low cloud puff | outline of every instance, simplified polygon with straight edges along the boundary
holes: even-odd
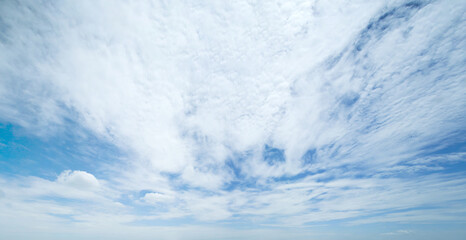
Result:
[[[76,171],[66,170],[59,175],[56,180],[58,183],[74,187],[83,190],[92,189],[90,190],[95,189],[99,187],[99,183],[97,179],[91,174],[84,171]]]

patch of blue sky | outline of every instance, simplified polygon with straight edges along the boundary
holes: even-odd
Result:
[[[254,189],[256,191],[263,191],[268,189],[267,186],[266,186],[262,184],[258,184],[257,179],[258,178],[251,177],[247,177],[243,175],[237,177],[232,180],[227,182],[223,185],[222,190],[229,191],[240,190],[244,190],[248,189],[250,190]]]
[[[244,178],[244,174],[242,171],[242,167],[245,162],[249,159],[253,157],[253,153],[250,151],[243,153],[238,153],[234,154],[224,162],[229,171],[233,173],[233,175],[236,179],[240,179]]]
[[[302,161],[303,159],[304,164],[311,164],[316,162],[317,160],[317,152],[315,148],[305,151],[307,152],[302,156]]]
[[[262,156],[264,161],[266,161],[269,165],[273,165],[277,163],[283,162],[287,159],[285,159],[285,154],[283,149],[273,147],[267,144],[265,144],[263,150]]]
[[[413,159],[406,161],[407,164],[410,164],[413,160],[427,166],[432,166],[441,167],[442,172],[445,173],[466,172],[466,144],[465,131],[458,131],[451,135],[446,139],[428,145],[420,149],[420,153]]]
[[[421,149],[424,153],[424,155],[436,155],[449,154],[459,152],[466,152],[466,130],[458,130],[449,135],[447,139],[443,139],[433,144],[430,144]]]
[[[304,171],[300,173],[293,175],[284,175],[277,177],[272,177],[273,180],[279,182],[294,182],[305,177],[317,173],[313,171]],[[316,172],[318,173],[322,173],[326,170],[320,170]]]
[[[350,107],[352,106],[359,100],[360,96],[358,93],[354,92],[348,92],[342,96],[340,101],[343,106],[346,107]]]
[[[29,134],[20,126],[7,123],[1,123],[0,128],[0,163],[2,167],[0,171],[1,174],[13,174],[37,176],[52,180],[61,172],[70,169],[87,171],[99,176],[103,174],[102,165],[107,163],[118,162],[121,157],[124,156],[120,150],[111,144],[82,129],[80,126],[74,124],[66,127],[76,130],[78,132],[68,131],[44,138]]]
[[[356,54],[364,49],[370,40],[379,39],[383,37],[385,33],[387,33],[390,28],[396,27],[402,24],[408,20],[414,13],[424,6],[424,3],[417,1],[412,1],[400,6],[391,9],[386,11],[377,18],[371,21],[361,33],[359,38],[356,42],[354,48],[354,53]]]
[[[266,186],[261,185],[257,183],[257,179],[253,177],[248,176],[243,172],[245,167],[244,163],[251,160],[254,156],[253,151],[247,151],[240,153],[235,153],[225,161],[225,166],[230,173],[232,173],[233,179],[224,184],[222,190],[228,191],[249,189],[266,190]]]

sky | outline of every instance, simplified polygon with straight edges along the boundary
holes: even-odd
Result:
[[[381,239],[458,239],[466,239],[466,2],[461,0],[416,1],[379,0],[201,1],[176,0],[164,1],[84,0],[80,1],[0,0],[0,239],[265,239],[348,240]]]

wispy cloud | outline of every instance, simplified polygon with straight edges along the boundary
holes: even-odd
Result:
[[[412,233],[412,231],[406,230],[396,230],[398,231],[384,233],[381,235],[399,235],[408,234]]]
[[[87,160],[74,156],[77,162],[64,161],[61,170],[50,170],[50,178],[1,172],[0,203],[2,224],[26,226],[41,222],[35,231],[44,232],[65,226],[95,226],[103,236],[116,226],[130,233],[149,225],[171,225],[158,230],[168,238],[189,236],[172,234],[184,228],[195,237],[204,238],[210,227],[196,233],[190,227],[210,224],[233,236],[259,236],[269,226],[301,228],[340,221],[351,226],[381,222],[396,223],[434,223],[438,221],[463,221],[466,214],[463,202],[466,198],[464,174],[466,117],[465,74],[465,4],[460,1],[297,1],[255,2],[242,1],[197,3],[181,1],[96,1],[64,2],[4,1],[0,6],[0,122],[21,129],[22,139],[32,138],[68,152],[71,147],[54,139],[65,136]],[[116,147],[115,160],[103,154],[104,150],[96,142]],[[246,223],[258,230],[237,232],[234,228]],[[281,236],[288,231],[270,230],[267,234]],[[89,170],[93,155],[99,168]],[[8,142],[0,141],[0,149],[11,149]],[[303,230],[296,234],[304,238],[311,233]],[[402,230],[383,234],[406,234]],[[14,163],[13,155],[4,155]]]

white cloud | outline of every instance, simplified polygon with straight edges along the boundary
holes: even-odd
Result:
[[[9,13],[8,23],[17,26],[7,34],[12,38],[27,35],[32,37],[2,45],[4,49],[17,61],[24,61],[36,74],[34,80],[28,75],[23,77],[25,82],[35,82],[28,89],[29,96],[21,89],[17,90],[28,102],[42,106],[48,101],[55,110],[44,112],[45,116],[37,120],[53,126],[60,124],[60,103],[76,112],[78,121],[96,133],[131,151],[137,159],[150,164],[154,171],[185,172],[188,180],[194,166],[204,165],[220,167],[231,152],[261,148],[279,125],[290,97],[289,88],[294,79],[340,48],[353,37],[342,30],[359,29],[381,3],[366,6],[367,14],[351,12],[359,3],[339,9],[340,18],[330,19],[334,13],[321,3],[304,1],[294,3],[269,3],[265,4],[227,3],[200,6],[193,4],[172,3],[166,6],[158,6],[147,3],[131,4],[123,2],[113,3],[104,10],[103,3],[84,4],[60,3],[55,6],[61,10],[61,14],[54,14],[44,5],[37,14],[30,13],[24,22],[18,22],[14,15],[26,10],[29,3]],[[225,172],[194,171],[200,178],[224,178]],[[35,21],[37,26],[51,30],[43,37],[35,34],[35,29],[26,23]],[[37,40],[52,49],[45,58],[43,51],[35,49]],[[6,62],[2,69],[11,77],[20,73]],[[333,31],[327,31],[319,22],[332,20]],[[45,86],[53,86],[47,96],[40,93]],[[26,55],[19,48],[32,50]],[[353,24],[343,27],[349,18]],[[46,119],[59,117],[55,122]],[[42,100],[51,96],[52,101]],[[328,41],[338,37],[339,41]],[[321,34],[308,34],[317,31]],[[33,116],[42,116],[34,112]]]
[[[114,190],[110,189],[105,182],[97,180],[92,174],[82,171],[77,171],[65,170],[57,177],[55,181],[52,181],[36,177],[22,177],[18,179],[10,180],[3,179],[9,182],[9,186],[4,188],[5,194],[7,196],[24,200],[28,198],[57,197],[71,199],[77,199],[93,201],[111,201],[110,198],[118,197],[118,193]]]
[[[66,170],[59,175],[56,181],[61,184],[62,184],[74,187],[80,189],[84,190],[91,189],[95,189],[99,187],[99,183],[98,181],[93,175],[83,171],[76,171]]]
[[[174,199],[173,196],[168,195],[159,193],[154,193],[150,192],[152,193],[146,193],[142,199],[146,202],[149,203],[158,203],[169,202]]]
[[[374,214],[425,206],[437,208],[447,202],[465,200],[464,181],[456,175],[442,172],[447,167],[438,163],[452,164],[464,160],[464,153],[425,155],[465,139],[460,136],[465,121],[464,40],[464,5],[461,1],[425,3],[422,8],[408,7],[401,1],[271,1],[185,2],[67,1],[45,4],[28,1],[17,4],[6,2],[0,8],[0,31],[0,121],[22,126],[28,133],[45,137],[69,133],[82,128],[104,141],[116,146],[128,156],[112,165],[108,175],[100,179],[85,171],[63,171],[55,181],[32,177],[1,181],[18,188],[2,187],[4,201],[26,214],[32,207],[25,200],[55,197],[93,202],[98,210],[86,212],[79,206],[52,201],[34,203],[47,209],[31,213],[50,222],[49,211],[72,215],[78,220],[102,225],[108,217],[118,224],[147,220],[189,217],[202,221],[242,219],[261,224],[278,224],[297,227],[307,223],[355,217],[369,217],[352,223],[383,222],[383,217],[369,218]],[[431,215],[421,213],[391,215],[386,221],[418,221],[431,216],[456,220],[461,217],[440,211]],[[268,164],[262,157],[265,144],[282,150],[286,161]],[[304,163],[302,156],[309,150],[316,151],[310,163]],[[148,208],[147,214],[131,214],[131,210],[142,206]],[[428,172],[423,178],[414,174]]]

